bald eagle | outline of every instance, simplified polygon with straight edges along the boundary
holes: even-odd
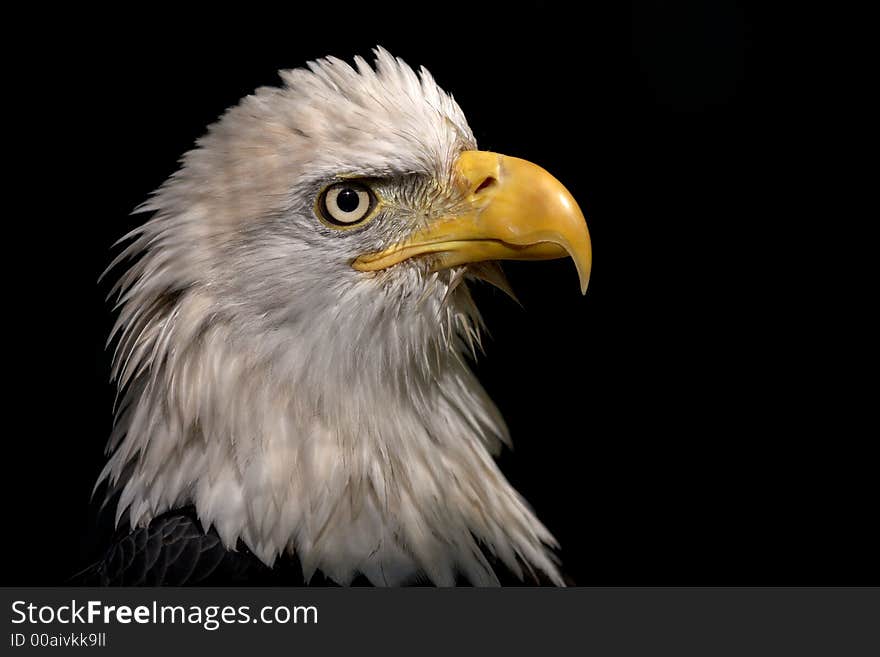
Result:
[[[552,536],[502,474],[492,458],[509,439],[505,423],[465,361],[479,347],[481,320],[468,289],[468,281],[481,280],[507,287],[496,261],[572,257],[585,293],[591,268],[591,247],[584,216],[569,192],[545,170],[525,160],[480,150],[460,108],[423,67],[418,73],[379,47],[372,65],[358,56],[352,65],[332,57],[281,73],[283,87],[259,89],[224,114],[182,159],[180,168],[138,209],[151,217],[120,241],[126,245],[107,271],[128,265],[112,289],[119,315],[109,339],[115,345],[112,374],[120,394],[106,464],[99,478],[116,507],[116,522],[128,531],[89,572],[95,583],[172,583],[205,581],[203,576],[244,554],[266,570],[295,558],[306,582],[321,578],[344,586],[360,578],[378,586],[415,583],[497,585],[499,567],[518,577],[563,585]]]

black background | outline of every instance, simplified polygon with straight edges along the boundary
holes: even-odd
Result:
[[[8,509],[3,584],[59,584],[98,555],[109,528],[89,499],[111,426],[112,390],[104,342],[113,318],[96,279],[111,259],[111,244],[138,221],[127,214],[176,169],[176,160],[223,110],[258,86],[277,83],[276,71],[328,54],[349,58],[380,44],[413,65],[424,64],[462,106],[482,148],[523,157],[543,165],[566,184],[587,214],[595,257],[590,291],[581,298],[571,262],[517,263],[504,266],[524,308],[487,289],[478,294],[492,336],[476,370],[511,426],[516,449],[500,458],[503,470],[561,542],[564,568],[584,585],[877,584],[876,543],[869,539],[876,516],[865,433],[852,426],[821,348],[822,305],[805,309],[804,294],[828,295],[800,236],[815,229],[807,206],[785,191],[799,156],[788,149],[794,117],[785,113],[786,85],[797,72],[797,58],[772,45],[783,31],[765,30],[760,9],[721,0],[710,3],[587,3],[575,10],[541,3],[368,5],[255,9],[246,15],[182,17],[158,12],[122,17],[103,12],[54,14],[38,25],[10,64],[27,82],[10,79],[7,103],[33,120],[25,131],[6,124],[8,140],[25,137],[24,171],[15,191],[26,200],[11,216],[7,254],[11,372],[5,462]]]

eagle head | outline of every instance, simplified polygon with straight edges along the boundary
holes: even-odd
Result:
[[[357,57],[353,66],[332,57],[281,74],[283,87],[259,89],[226,112],[183,158],[181,167],[138,209],[152,216],[124,239],[128,242],[111,267],[128,262],[112,293],[118,297],[113,376],[121,395],[102,480],[118,493],[117,516],[138,527],[168,509],[193,504],[206,531],[212,526],[230,550],[242,542],[267,565],[284,552],[298,556],[307,579],[317,570],[344,585],[361,573],[374,583],[396,585],[425,577],[439,585],[453,584],[458,576],[480,585],[498,583],[487,553],[522,577],[522,568],[538,569],[560,584],[552,537],[500,472],[492,457],[507,439],[505,424],[463,359],[479,340],[480,318],[466,287],[470,278],[504,284],[496,260],[572,257],[585,291],[592,262],[585,218],[567,190],[545,170],[524,160],[479,150],[461,110],[423,68],[418,73],[379,48],[374,67]]]

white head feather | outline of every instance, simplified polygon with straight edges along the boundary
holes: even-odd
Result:
[[[401,584],[423,575],[439,585],[451,585],[459,573],[480,586],[497,582],[480,544],[518,574],[523,563],[562,583],[549,547],[555,541],[505,479],[491,457],[508,437],[503,421],[461,356],[478,338],[479,317],[463,280],[474,268],[430,273],[423,263],[408,261],[377,274],[358,273],[349,264],[356,255],[390,244],[455,202],[449,181],[454,158],[476,144],[462,112],[423,68],[417,76],[405,63],[378,48],[375,70],[358,57],[354,68],[332,57],[283,74],[284,87],[259,89],[223,116],[182,160],[182,167],[140,209],[154,216],[127,237],[132,241],[113,264],[137,258],[117,283],[119,317],[111,336],[117,343],[113,371],[122,399],[108,449],[112,453],[100,479],[121,490],[116,520],[127,514],[132,526],[143,525],[166,510],[193,503],[206,530],[213,525],[230,550],[241,540],[269,566],[283,552],[297,555],[308,578],[317,569],[343,585],[361,572],[375,584]],[[351,175],[381,179],[398,209],[358,231],[333,231],[315,219],[315,197],[328,181]]]

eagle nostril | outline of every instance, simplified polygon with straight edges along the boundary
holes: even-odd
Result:
[[[492,176],[489,176],[484,179],[474,191],[474,194],[477,194],[486,189],[496,184],[497,180]]]

